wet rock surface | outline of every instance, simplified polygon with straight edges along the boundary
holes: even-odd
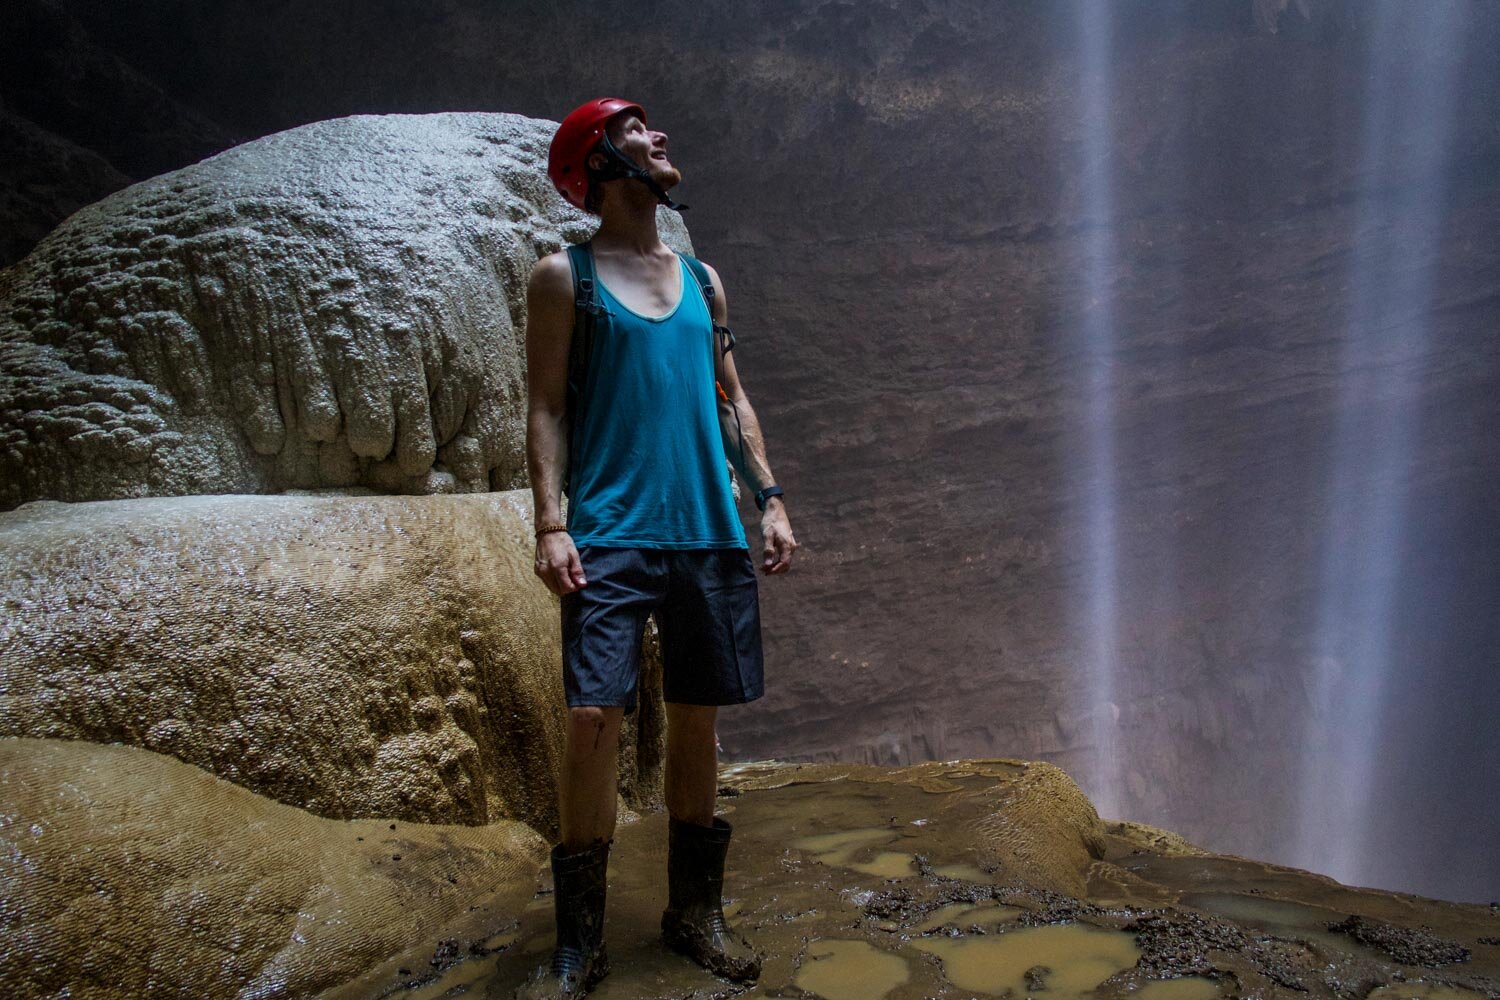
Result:
[[[1500,997],[1500,950],[1484,948],[1463,963],[1416,967],[1327,929],[1329,915],[1344,911],[1468,943],[1500,931],[1500,916],[1482,907],[1345,887],[1319,875],[1178,847],[1156,852],[1165,832],[1083,818],[1072,836],[1099,839],[1099,856],[1082,859],[1077,896],[1046,887],[1059,877],[1015,854],[1013,836],[984,837],[991,803],[1024,782],[1032,765],[1017,761],[965,761],[886,770],[767,764],[725,769],[719,811],[736,826],[725,889],[731,921],[768,955],[760,982],[750,989],[718,981],[662,946],[655,931],[664,900],[666,817],[652,814],[619,829],[612,855],[606,936],[614,970],[594,995],[602,999],[757,996],[865,1000],[926,1000],[1002,994],[1014,982],[1015,996],[1124,998],[1355,997],[1394,983],[1393,996]],[[551,897],[544,889],[512,924],[472,924],[453,965],[434,964],[436,939],[336,990],[339,997],[505,997],[551,949]],[[1015,827],[1056,830],[1067,824],[1068,805],[1024,798],[1007,819]],[[891,878],[869,873],[889,854],[908,855],[912,873]]]
[[[330,818],[382,816],[421,822],[478,824],[516,818],[547,834],[556,826],[555,772],[564,742],[558,601],[534,575],[530,491],[476,495],[409,497],[227,496],[36,504],[0,514],[0,692],[0,735],[127,743],[170,755],[284,803]],[[660,653],[648,632],[641,709],[622,727],[621,790],[633,809],[660,804],[665,720],[659,685]]]

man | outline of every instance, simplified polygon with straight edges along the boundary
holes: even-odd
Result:
[[[564,120],[550,148],[549,175],[565,199],[600,216],[599,230],[586,247],[595,270],[598,303],[588,367],[569,417],[569,364],[576,337],[573,265],[566,250],[544,257],[533,270],[528,293],[528,460],[535,501],[537,540],[535,572],[561,600],[569,732],[559,787],[562,841],[552,851],[558,941],[551,959],[517,994],[527,998],[584,996],[609,970],[603,938],[606,866],[615,823],[618,733],[623,715],[636,707],[640,644],[647,615],[655,612],[661,633],[668,726],[669,904],[661,923],[665,942],[721,976],[747,982],[759,976],[760,956],[725,923],[721,905],[723,867],[732,828],[714,815],[717,781],[716,706],[751,701],[763,692],[757,581],[732,495],[725,456],[734,461],[762,511],[762,574],[786,573],[797,545],[768,464],[759,426],[716,325],[728,324],[723,284],[711,267],[712,314],[691,267],[659,239],[655,211],[682,177],[667,157],[667,135],[648,128],[641,106],[607,97],[579,107]],[[561,521],[561,494],[566,474],[569,498],[567,522]]]

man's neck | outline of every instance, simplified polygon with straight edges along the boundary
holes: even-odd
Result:
[[[664,245],[657,226],[657,200],[642,184],[630,183],[632,190],[619,192],[620,196],[608,199],[601,209],[601,224],[592,239],[595,246],[620,252],[649,256],[659,251]]]

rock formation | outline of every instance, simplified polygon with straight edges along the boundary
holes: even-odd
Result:
[[[588,222],[552,192],[542,167],[553,124],[500,113],[363,117],[318,123],[260,139],[180,170],[136,184],[78,212],[0,280],[0,508],[39,498],[65,500],[366,487],[389,493],[473,492],[524,486],[524,287],[536,257],[587,236]],[[691,249],[678,216],[663,210],[665,236],[676,248]]]
[[[520,822],[501,822],[483,826],[427,826],[376,820],[338,822],[315,817],[163,756],[138,749],[78,741],[0,739],[0,816],[1,933],[0,980],[8,997],[100,997],[309,996],[353,978],[372,964],[436,931],[453,918],[484,913],[503,922],[521,909],[535,888],[535,873],[547,854],[544,839]]]
[[[416,497],[195,497],[71,504],[38,502],[0,516],[0,600],[3,604],[0,735],[124,743],[167,754],[278,801],[327,817],[386,817],[416,822],[480,824],[515,818],[550,836],[556,829],[555,779],[565,724],[557,601],[533,574],[529,491],[481,495]],[[657,648],[648,642],[641,709],[627,724],[622,759],[623,795],[637,809],[660,800],[663,727]]]

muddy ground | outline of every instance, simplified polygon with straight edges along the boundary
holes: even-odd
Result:
[[[1467,905],[1344,886],[1315,874],[1234,857],[1207,854],[1163,831],[1116,822],[1080,826],[1082,892],[1061,892],[1069,873],[1037,861],[1035,844],[994,828],[995,791],[1013,785],[1026,768],[1014,762],[966,762],[884,773],[871,769],[753,766],[725,771],[719,811],[736,827],[725,891],[731,919],[767,954],[760,982],[749,989],[718,980],[662,947],[656,930],[665,898],[666,816],[649,815],[621,824],[612,853],[606,930],[613,971],[593,995],[599,998],[822,997],[826,1000],[907,1000],[995,995],[1155,1000],[1209,1000],[1220,997],[1500,997],[1500,904]],[[517,920],[483,911],[329,995],[341,997],[507,997],[552,948],[552,902],[545,876],[542,889]]]

